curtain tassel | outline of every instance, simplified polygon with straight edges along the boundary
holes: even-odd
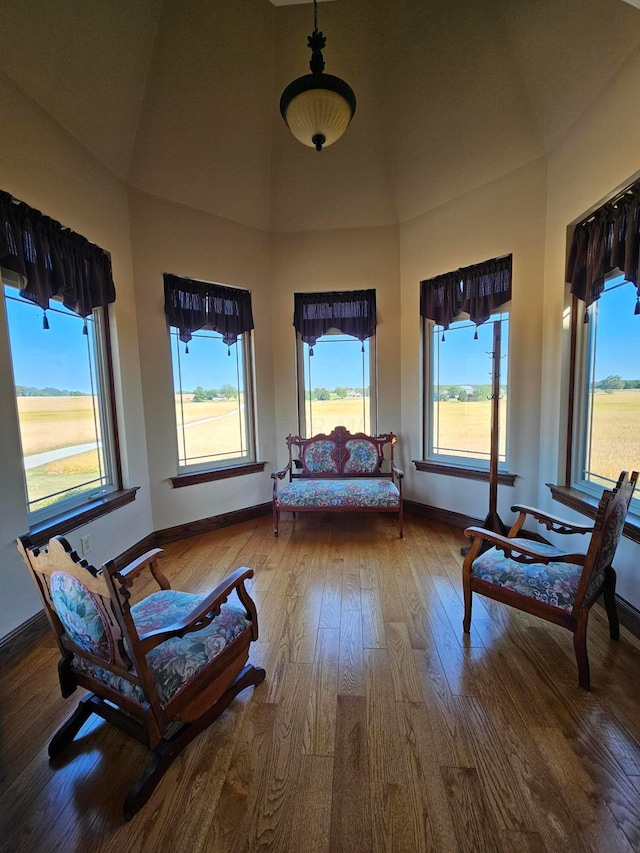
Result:
[[[585,310],[584,317],[584,321],[583,319],[584,324],[588,324],[590,322],[589,311],[588,307],[586,307]]]
[[[364,339],[362,342],[361,352],[364,353],[365,351]]]
[[[85,318],[84,317],[84,321],[82,333],[84,336],[88,336],[88,332],[87,319]]]
[[[231,353],[230,349],[230,345],[228,345],[228,357],[230,357]]]
[[[49,330],[50,326],[49,327],[49,322],[46,313],[46,309],[44,309],[43,312],[43,321],[42,326],[43,330]]]
[[[636,305],[635,306],[634,315],[640,315],[640,293],[637,297]]]
[[[474,340],[478,340],[478,330],[476,326],[474,337]]]
[[[185,354],[188,354],[189,352],[188,344],[189,343],[185,344]]]
[[[443,330],[441,341],[444,342],[445,342],[445,334]]]
[[[314,354],[313,346],[310,346],[309,355],[311,356],[315,355]]]

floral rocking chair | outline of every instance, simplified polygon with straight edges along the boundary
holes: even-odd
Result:
[[[98,570],[79,557],[63,537],[54,537],[45,548],[31,547],[26,538],[18,541],[18,548],[34,579],[62,654],[58,666],[62,695],[66,698],[79,686],[91,691],[49,742],[49,756],[55,758],[67,747],[93,712],[148,746],[154,752],[152,761],[133,786],[124,803],[124,817],[129,820],[148,799],[174,759],[186,745],[218,718],[240,691],[264,681],[265,670],[247,664],[250,643],[258,638],[257,611],[243,584],[254,572],[242,567],[231,574],[206,597],[173,590],[157,564],[162,551],[155,548],[120,571],[111,560]],[[134,605],[130,603],[132,583],[147,568],[160,588]],[[243,608],[224,605],[234,589]]]

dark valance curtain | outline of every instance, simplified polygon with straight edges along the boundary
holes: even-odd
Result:
[[[60,296],[65,307],[85,318],[91,314],[94,308],[107,305],[115,300],[115,289],[112,277],[110,258],[106,252],[85,238],[22,202],[16,202],[10,194],[0,191],[0,266],[23,276],[24,285],[20,292],[21,296],[37,304],[46,312],[51,297]],[[45,314],[44,325],[48,328]]]
[[[365,290],[315,293],[294,293],[294,315],[293,324],[303,341],[309,345],[312,353],[316,341],[331,328],[337,329],[342,333],[363,341],[373,336],[376,328],[376,289]]]
[[[205,327],[221,334],[224,342],[228,347],[236,343],[239,335],[254,328],[250,291],[200,281],[164,273],[165,311],[169,325],[178,328],[180,340],[187,344],[192,339],[192,333]]]
[[[488,320],[494,310],[510,301],[511,297],[512,265],[512,255],[508,255],[443,274],[421,282],[420,301],[420,313],[423,318],[431,320],[446,330],[454,319],[462,312],[468,313],[471,319],[477,326]]]
[[[635,184],[617,198],[598,209],[595,214],[575,227],[568,258],[566,280],[571,284],[571,292],[585,303],[585,322],[588,321],[588,307],[599,298],[604,289],[606,276],[617,268],[624,274],[626,280],[633,283],[638,291],[635,313],[640,315],[640,182]]]

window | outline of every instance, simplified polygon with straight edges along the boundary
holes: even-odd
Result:
[[[304,436],[330,432],[337,425],[345,426],[351,433],[362,432],[369,434],[376,430],[375,417],[375,389],[372,385],[370,377],[375,375],[375,335],[363,341],[331,329],[315,342],[313,347],[303,341],[298,334],[299,404],[300,431]]]
[[[423,280],[420,285],[420,313],[423,319],[424,377],[424,461],[414,461],[418,470],[436,470],[444,463],[449,466],[445,473],[455,472],[456,476],[484,479],[490,473],[490,504],[496,493],[498,467],[505,468],[507,460],[507,387],[508,315],[505,310],[511,298],[512,258],[509,254]],[[513,479],[511,474],[499,476]]]
[[[29,514],[33,524],[80,505],[119,487],[114,445],[106,343],[106,309],[96,309],[85,319],[69,310],[57,299],[50,299],[44,324],[42,308],[34,302],[20,296],[17,275],[3,271],[4,292]]]
[[[599,297],[589,309],[589,323],[577,323],[574,348],[576,368],[574,402],[574,428],[571,446],[571,485],[599,497],[603,487],[609,488],[616,483],[620,470],[636,468],[640,459],[640,438],[637,430],[640,419],[640,369],[637,356],[640,351],[640,316],[634,315],[636,288],[619,274],[609,276]],[[640,502],[636,498],[634,505],[640,509]]]
[[[180,341],[178,328],[170,327],[174,385],[179,471],[199,471],[254,461],[253,414],[250,374],[251,356],[251,335],[249,331],[239,334],[235,344],[227,347],[220,333],[204,329],[193,332],[186,351],[185,345]]]
[[[429,321],[424,321],[426,399],[425,426],[425,445],[427,458],[437,462],[487,468],[490,460],[492,412],[492,372],[498,365],[500,372],[499,429],[498,462],[501,468],[506,466],[507,455],[508,323],[508,313],[499,313],[478,327],[469,320],[461,319],[451,323],[447,331]],[[499,331],[500,359],[493,359],[496,331]]]
[[[628,186],[572,227],[567,263],[566,277],[572,296],[571,313],[570,358],[571,371],[568,398],[567,450],[564,485],[550,487],[554,498],[580,510],[592,507],[605,488],[616,482],[620,471],[637,469],[640,456],[640,440],[637,427],[640,413],[640,372],[637,355],[640,350],[640,290],[638,276],[640,265],[640,181]],[[632,512],[640,511],[640,500],[636,497],[632,502]],[[639,542],[636,524],[632,536]]]
[[[370,434],[376,431],[375,367],[376,289],[361,290],[294,294],[294,325],[297,335],[298,398],[300,434],[307,435],[330,432],[337,425],[345,426],[351,433],[362,432]]]

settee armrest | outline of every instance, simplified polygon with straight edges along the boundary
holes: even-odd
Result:
[[[290,461],[284,468],[278,471],[272,472],[270,476],[274,481],[274,487],[278,479],[282,480],[288,472],[291,472],[292,468]]]

